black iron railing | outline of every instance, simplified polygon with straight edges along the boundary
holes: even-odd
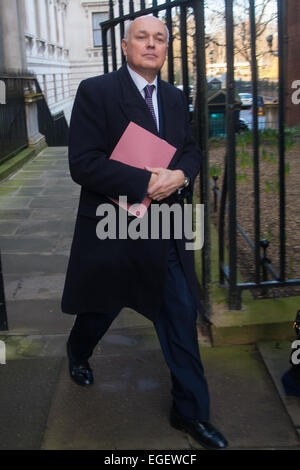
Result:
[[[249,7],[251,31],[251,50],[253,113],[253,148],[254,218],[253,222],[254,236],[254,243],[236,221],[236,174],[234,162],[236,157],[235,147],[229,127],[227,139],[231,143],[228,147],[226,158],[226,165],[222,190],[219,224],[220,230],[219,237],[220,283],[225,285],[225,278],[229,284],[229,304],[231,308],[241,309],[241,294],[243,289],[264,289],[276,287],[300,286],[300,279],[286,279],[286,252],[285,175],[285,86],[284,19],[284,10],[285,6],[283,0],[277,0],[278,14],[279,73],[278,118],[278,142],[279,208],[279,273],[272,267],[266,253],[268,243],[260,237],[261,220],[259,179],[260,173],[259,148],[260,144],[259,139],[257,113],[258,108],[257,77],[257,69],[255,47],[256,40],[255,33],[255,0],[249,0]],[[237,228],[243,236],[254,253],[253,264],[255,268],[255,278],[253,282],[237,282],[236,274],[237,270],[237,251],[236,234]],[[228,206],[229,228],[229,267],[224,260],[224,230],[226,206],[225,202],[227,197],[229,202]],[[227,5],[227,30],[232,32],[232,24],[230,20],[232,9],[232,1],[228,0]],[[233,42],[227,41],[227,57],[233,57]],[[227,106],[229,113],[233,105],[233,101],[228,100]],[[266,280],[267,272],[272,276],[273,280]],[[233,65],[227,63],[229,70],[229,75]],[[228,83],[227,87],[232,85]]]
[[[39,132],[45,136],[47,145],[50,146],[64,146],[68,145],[68,125],[63,111],[57,113],[53,115],[50,111],[46,99],[42,94],[42,99],[37,102],[38,110],[38,116]],[[42,93],[40,86],[37,79],[34,80],[36,90],[38,93]]]
[[[4,83],[5,97],[5,104],[0,104],[0,163],[14,155],[21,150],[27,147],[28,143],[27,134],[25,109],[24,96],[24,83],[28,77],[13,76],[0,73],[0,80]]]
[[[253,241],[237,221],[236,162],[236,91],[243,91],[235,81],[234,68],[234,10],[233,0],[224,0],[224,8],[226,23],[226,59],[227,63],[226,108],[225,115],[226,153],[224,177],[222,188],[219,192],[220,199],[219,220],[219,271],[220,285],[228,287],[229,308],[241,309],[241,294],[243,289],[258,288],[262,289],[294,285],[300,285],[300,279],[287,279],[285,269],[286,256],[285,217],[285,109],[284,16],[285,0],[277,0],[278,18],[278,38],[279,82],[273,88],[271,96],[278,98],[278,163],[279,185],[280,266],[280,272],[277,274],[266,255],[267,245],[266,240],[260,238],[261,222],[260,192],[259,125],[257,116],[258,106],[258,96],[261,92],[261,85],[258,80],[256,52],[256,9],[258,2],[249,0],[249,21],[251,36],[251,73],[252,77],[250,90],[253,96],[252,140],[253,144],[253,204],[254,208],[253,227],[254,239]],[[200,174],[200,202],[205,205],[205,232],[204,247],[202,251],[202,285],[207,312],[210,312],[210,224],[210,191],[208,153],[208,125],[205,44],[204,0],[167,0],[162,5],[153,0],[151,7],[145,8],[145,2],[141,1],[138,10],[134,10],[134,3],[130,0],[128,12],[124,14],[124,2],[120,0],[118,15],[114,16],[113,2],[110,0],[110,19],[102,23],[104,73],[116,69],[124,60],[123,54],[117,61],[117,52],[122,49],[116,46],[115,28],[119,28],[121,40],[124,35],[124,25],[126,21],[146,14],[163,15],[170,32],[170,39],[168,55],[168,81],[174,84],[173,29],[174,8],[179,19],[179,32],[181,44],[181,73],[183,89],[188,101],[191,78],[188,66],[187,35],[187,14],[193,18],[195,27],[194,43],[195,47],[196,85],[196,95],[193,120],[195,134],[203,156]],[[255,269],[255,276],[253,282],[237,282],[237,258],[239,249],[237,231],[242,234],[253,251],[253,265]],[[228,219],[228,244],[229,264],[225,264],[225,223]],[[110,32],[111,48],[107,45],[107,36]],[[272,276],[274,280],[266,280],[266,272]]]
[[[153,0],[151,7],[145,8],[145,1],[140,1],[139,10],[135,10],[133,1],[129,0],[129,11],[124,14],[126,2],[119,0],[118,7],[118,16],[114,17],[113,1],[110,0],[110,19],[101,23],[102,34],[104,72],[107,73],[111,70],[116,70],[118,65],[124,62],[123,54],[118,62],[116,53],[121,50],[121,44],[117,47],[115,41],[115,30],[119,29],[121,40],[124,36],[124,28],[125,22],[146,14],[157,16],[161,13],[165,16],[165,21],[170,34],[168,53],[168,81],[174,85],[173,18],[175,12],[178,17],[179,8],[179,32],[181,39],[181,65],[183,90],[188,104],[190,97],[190,88],[191,78],[188,66],[188,47],[186,35],[187,29],[187,17],[192,15],[195,23],[195,36],[194,41],[195,47],[196,93],[198,105],[195,110],[193,128],[203,155],[200,174],[200,199],[205,208],[204,218],[205,222],[204,245],[202,252],[202,276],[201,285],[206,309],[209,315],[210,295],[210,235],[209,224],[210,216],[209,193],[208,133],[207,91],[206,76],[204,2],[197,0],[168,0],[163,4],[157,4],[157,0]],[[108,46],[108,36],[110,32],[111,47]]]

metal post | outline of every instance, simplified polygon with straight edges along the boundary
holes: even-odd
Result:
[[[285,272],[286,250],[285,243],[286,239],[285,232],[285,130],[284,132],[285,124],[285,59],[284,61],[285,53],[285,45],[284,22],[284,4],[283,0],[277,0],[278,12],[278,46],[279,68],[279,93],[278,116],[279,138],[279,209],[280,231],[280,280],[285,281]]]
[[[108,73],[109,72],[108,63],[108,59],[107,40],[107,29],[101,25],[102,29],[102,45],[103,59],[104,73]]]
[[[225,156],[225,169],[223,177],[221,197],[220,203],[219,220],[219,225],[218,229],[219,235],[219,245],[218,249],[219,259],[219,283],[222,287],[225,283],[225,276],[223,266],[224,268],[225,254],[225,219],[226,209],[227,187],[228,179],[227,175],[228,171],[227,163],[228,159],[226,154]]]
[[[214,195],[214,212],[217,212],[217,199],[218,201],[217,193],[219,189],[217,184],[218,180],[218,175],[213,175],[212,177],[214,181],[213,191]]]
[[[173,48],[173,44],[172,23],[172,19],[171,8],[167,8],[166,15],[166,21],[167,27],[169,31],[169,37],[168,58],[168,79],[169,83],[174,84],[174,67]],[[166,5],[170,4],[170,0],[166,0]]]
[[[240,292],[237,286],[237,255],[236,244],[237,240],[236,231],[236,170],[235,129],[235,95],[234,72],[234,33],[233,10],[233,0],[225,0],[226,20],[226,45],[227,67],[227,86],[226,113],[227,155],[228,177],[229,213],[229,309],[241,309],[241,304]]]
[[[115,40],[115,27],[113,24],[111,27],[111,46],[112,60],[113,70],[115,71],[117,68],[116,49]],[[111,20],[114,19],[113,2],[113,0],[109,0],[109,16]]]
[[[255,209],[254,220],[255,246],[255,270],[256,268],[255,280],[258,284],[260,281],[260,206],[259,179],[259,145],[258,122],[258,103],[257,80],[257,69],[256,46],[256,34],[255,11],[255,0],[250,0],[250,6],[249,10],[250,16],[251,42],[251,60],[252,82],[253,110],[253,144],[254,190],[254,211]]]
[[[152,0],[152,6],[155,7],[157,6],[157,0]],[[156,11],[152,14],[156,17],[158,17],[158,12]]]
[[[187,10],[186,6],[180,6],[180,27],[181,49],[181,56],[182,72],[182,76],[183,90],[186,97],[187,103],[189,103],[189,86],[188,65],[187,42],[187,19],[186,21]]]
[[[134,2],[133,0],[129,0],[129,13],[131,17],[130,19],[133,19],[133,16],[132,16],[134,13]]]
[[[204,224],[205,228],[204,235],[204,246],[202,250],[202,285],[204,293],[204,304],[207,316],[211,314],[211,307],[210,298],[211,294],[210,287],[211,276],[210,269],[210,252],[211,248],[210,241],[210,192],[209,169],[208,144],[208,119],[207,96],[206,70],[205,43],[205,25],[204,0],[194,2],[194,12],[196,31],[196,59],[197,81],[196,102],[195,106],[196,134],[197,142],[200,148],[201,152],[200,189],[200,201],[204,206]]]
[[[120,40],[122,44],[122,40],[124,37],[124,21],[121,21],[120,24]],[[122,17],[123,17],[124,13],[123,8],[123,0],[119,0],[119,16]],[[122,51],[122,46],[120,47],[121,53],[122,64],[124,64],[126,61],[126,59]]]

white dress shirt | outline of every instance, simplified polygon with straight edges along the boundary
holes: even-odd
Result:
[[[145,94],[144,87],[147,85],[155,85],[155,87],[152,94],[152,100],[158,128],[159,131],[159,115],[158,111],[157,92],[157,75],[152,83],[148,83],[146,79],[130,68],[130,67],[127,62],[127,67],[131,77],[142,96],[144,100],[145,98]]]

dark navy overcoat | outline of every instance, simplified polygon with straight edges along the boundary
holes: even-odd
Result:
[[[117,238],[98,239],[96,227],[102,216],[96,216],[97,207],[101,204],[111,202],[107,196],[116,198],[120,195],[126,195],[129,203],[141,202],[146,192],[151,175],[149,171],[108,159],[130,121],[159,136],[155,123],[147,105],[131,78],[125,64],[118,71],[87,79],[81,82],[78,89],[71,117],[69,140],[69,165],[72,179],[81,186],[80,199],[61,305],[63,312],[73,314],[84,312],[97,312],[103,314],[119,310],[123,307],[130,307],[154,321],[161,306],[167,270],[167,261],[169,240],[161,238],[157,239],[132,238],[120,239],[118,235],[118,216],[117,218]],[[159,79],[158,84],[160,117],[163,131],[163,138],[177,149],[169,165],[169,169],[182,169],[191,179],[191,189],[200,167],[200,153],[191,134],[185,99],[183,94],[180,90],[168,83]],[[205,314],[200,297],[199,287],[194,268],[194,250],[186,250],[184,238],[176,240],[182,266],[200,313]],[[168,198],[151,204],[173,203],[183,199],[177,192]],[[112,202],[117,211],[124,211]],[[128,223],[133,219],[129,216]]]

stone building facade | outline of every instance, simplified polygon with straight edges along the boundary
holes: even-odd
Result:
[[[70,71],[69,49],[66,40],[66,19],[68,4],[68,0],[23,0],[24,8],[24,37],[27,69],[36,74],[38,80],[52,114],[58,113],[56,112],[63,110],[68,119],[71,109],[73,100],[70,91],[70,83],[69,79]]]
[[[101,41],[101,34],[99,23],[108,18],[108,0],[96,1],[68,0],[0,0],[0,69],[16,71],[26,70],[32,72],[36,75],[52,115],[63,110],[67,120],[69,120],[75,95],[80,81],[88,77],[103,73],[103,65]]]

